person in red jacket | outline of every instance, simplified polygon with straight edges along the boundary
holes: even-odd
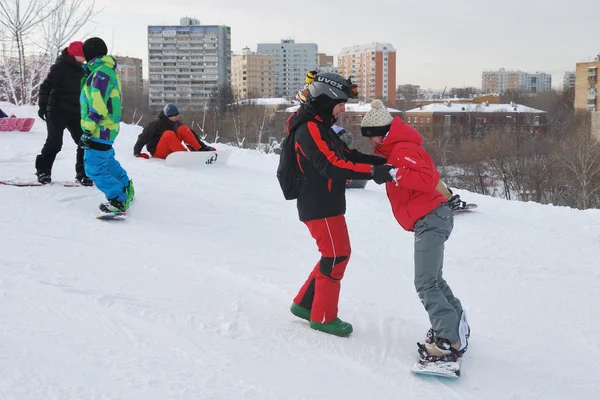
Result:
[[[420,356],[431,361],[446,360],[455,360],[466,351],[470,332],[465,313],[460,302],[442,276],[443,267],[444,245],[453,230],[453,215],[446,198],[436,189],[440,176],[432,159],[422,146],[423,138],[420,133],[397,117],[392,117],[380,100],[374,100],[371,105],[371,110],[361,120],[361,134],[368,138],[375,147],[375,153],[386,157],[387,173],[381,173],[373,179],[377,184],[386,183],[386,191],[396,220],[407,231],[414,231],[415,241],[415,272],[414,283],[420,299],[429,315],[431,327],[426,345],[418,344]]]
[[[297,207],[300,220],[305,223],[316,242],[321,256],[293,301],[290,310],[295,316],[309,321],[312,329],[340,336],[348,336],[353,330],[352,325],[338,318],[338,304],[342,280],[350,257],[351,249],[348,231],[344,214],[346,210],[345,183],[347,179],[371,179],[376,171],[387,173],[384,158],[361,153],[356,150],[350,150],[331,128],[339,114],[345,111],[345,102],[357,96],[356,87],[350,80],[334,73],[324,73],[319,75],[307,87],[306,101],[287,119],[286,130],[289,135],[293,135],[297,170],[301,178]]]

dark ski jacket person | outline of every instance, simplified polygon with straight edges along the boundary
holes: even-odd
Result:
[[[344,214],[346,210],[345,183],[347,179],[369,179],[378,174],[385,160],[380,157],[361,153],[356,150],[350,150],[332,129],[335,120],[345,109],[345,102],[357,96],[356,86],[348,79],[333,73],[322,73],[308,85],[306,100],[295,113],[288,118],[286,128],[288,135],[293,135],[297,171],[301,175],[297,207],[300,220],[305,223],[316,242],[321,257],[293,301],[291,312],[298,317],[310,321],[311,328],[335,335],[346,336],[353,331],[352,325],[338,318],[338,304],[342,279],[350,257],[351,249],[348,231]]]
[[[54,162],[57,155],[62,150],[64,129],[68,130],[76,144],[79,144],[83,132],[80,125],[80,104],[81,80],[84,74],[82,65],[85,61],[83,50],[83,42],[74,41],[66,48],[62,50],[39,89],[38,112],[39,117],[47,123],[47,139],[35,162],[36,174],[40,183],[47,184],[51,182],[51,175]],[[85,151],[78,146],[76,153],[76,162],[75,166],[76,178],[80,183],[86,186],[93,185],[92,180],[87,177],[84,170],[83,155]]]
[[[170,153],[181,151],[215,151],[215,148],[206,144],[197,136],[195,132],[185,125],[179,119],[180,109],[174,104],[166,104],[156,119],[150,122],[143,130],[139,136],[133,150],[134,156],[144,158],[150,158],[147,154],[142,152],[143,147],[146,146],[147,151],[155,158],[165,159]]]

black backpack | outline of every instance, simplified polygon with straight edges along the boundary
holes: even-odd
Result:
[[[301,177],[297,165],[295,147],[295,132],[292,132],[282,140],[279,164],[277,170],[277,178],[280,184],[284,196],[286,200],[290,200],[297,199],[300,193]]]

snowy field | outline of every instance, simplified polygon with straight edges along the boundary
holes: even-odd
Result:
[[[584,211],[497,199],[458,191],[466,201],[479,203],[477,212],[456,216],[454,232],[445,249],[445,276],[467,310],[472,331],[469,351],[464,357],[460,381],[414,377],[409,371],[417,358],[416,341],[422,341],[430,324],[413,288],[413,238],[395,223],[383,188],[369,182],[365,190],[348,190],[348,221],[353,252],[342,286],[339,317],[353,323],[355,331],[349,338],[334,337],[310,329],[307,323],[292,316],[287,308],[320,255],[305,226],[298,221],[294,202],[285,202],[274,175],[279,156],[235,149],[226,166],[212,165],[200,170],[170,169],[160,160],[134,159],[131,149],[141,128],[123,125],[116,143],[117,157],[135,182],[136,198],[126,221],[99,221],[93,217],[103,196],[96,188],[51,186],[23,188],[0,185],[0,400],[101,400],[241,399],[258,400],[372,399],[589,400],[600,398],[600,345],[596,339],[600,328],[600,211]],[[0,132],[0,179],[35,180],[34,160],[45,140],[45,126],[39,118],[30,133]],[[53,180],[74,180],[75,146],[67,132],[53,171]],[[9,115],[36,116],[36,109],[0,105]]]

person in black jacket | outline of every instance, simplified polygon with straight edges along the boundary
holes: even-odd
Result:
[[[167,104],[164,108],[158,115],[158,117],[147,125],[139,136],[133,150],[134,156],[144,158],[150,158],[147,154],[142,152],[144,145],[154,158],[165,159],[170,153],[180,151],[215,151],[214,147],[209,146],[203,142],[195,132],[185,125],[179,120],[179,108],[174,104]],[[182,141],[186,144],[187,148],[183,146]]]
[[[83,163],[83,150],[78,145],[83,132],[80,125],[80,102],[81,82],[84,72],[82,65],[85,61],[83,50],[83,42],[75,41],[61,52],[39,90],[39,109],[38,114],[41,119],[46,121],[47,127],[47,139],[35,163],[39,183],[46,184],[51,182],[51,172],[56,156],[62,147],[64,130],[67,129],[78,146],[76,156],[76,179],[85,186],[93,186],[92,180],[86,176]]]
[[[286,124],[287,134],[294,134],[297,163],[301,176],[301,182],[297,205],[300,220],[306,224],[318,247],[321,257],[295,298],[289,310],[296,316],[310,321],[311,328],[339,336],[348,336],[352,331],[352,325],[338,318],[338,303],[342,278],[349,260],[351,250],[347,226],[344,215],[346,210],[345,183],[347,179],[373,179],[377,181],[392,180],[384,158],[365,154],[349,149],[332,128],[338,115],[345,111],[345,102],[357,96],[356,86],[350,80],[333,73],[321,73],[307,86],[306,99],[295,114],[289,117]]]

